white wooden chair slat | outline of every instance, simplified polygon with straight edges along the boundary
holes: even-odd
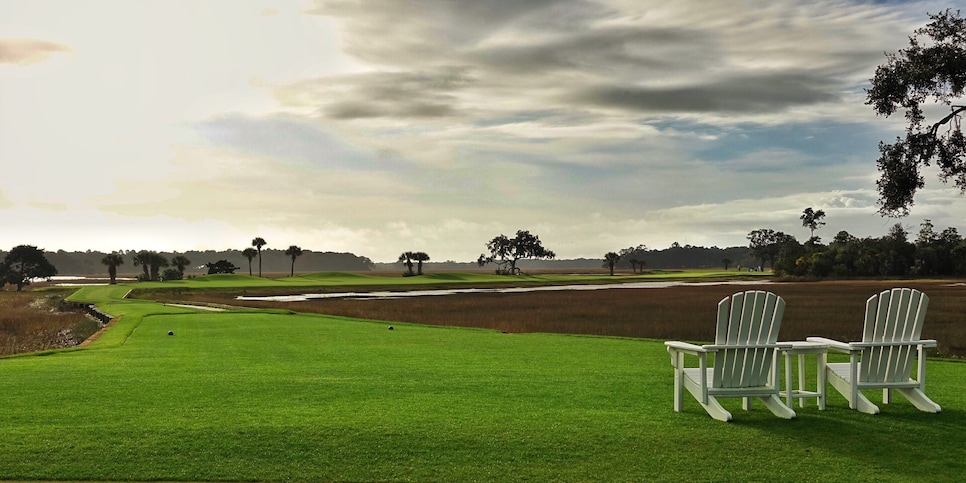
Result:
[[[778,333],[775,324],[767,323],[762,322],[765,320],[775,320],[776,316],[779,321],[783,314],[776,314],[776,309],[778,305],[778,298],[776,294],[765,292],[759,292],[763,299],[762,315],[759,321],[759,335],[756,343],[762,344],[777,341]],[[758,379],[755,383],[760,384],[764,384],[764,378],[769,377],[769,365],[771,361],[768,356],[769,352],[765,349],[760,349],[756,351],[755,368]]]
[[[729,301],[723,300],[719,303],[719,308],[724,304],[726,309],[728,324],[720,324],[721,318],[718,319],[719,323],[717,325],[716,332],[721,334],[721,344],[726,345],[736,344],[741,323],[741,311],[737,309],[743,305],[744,298],[744,294],[741,294]],[[726,349],[722,354],[722,363],[716,363],[715,368],[716,379],[714,379],[718,387],[724,386],[731,387],[734,375],[734,366],[724,363],[725,360],[730,360],[734,358],[735,354],[728,354]]]
[[[754,293],[745,292],[741,297],[741,304],[734,300],[731,307],[732,315],[732,321],[737,321],[734,328],[729,328],[728,344],[737,344],[749,341],[748,336],[752,312],[744,308],[754,303]],[[744,376],[742,369],[745,365],[745,358],[747,354],[747,350],[734,349],[722,362],[725,378],[718,382],[717,387],[736,387],[743,384],[742,377]]]
[[[924,394],[925,376],[925,347],[935,347],[935,340],[919,340],[928,305],[928,297],[917,289],[895,288],[871,296],[866,303],[862,342],[845,344],[818,337],[809,337],[808,341],[829,343],[830,349],[850,353],[850,363],[831,363],[826,365],[826,376],[830,384],[849,400],[850,408],[872,414],[878,413],[880,409],[860,392],[865,389],[883,389],[883,404],[891,402],[891,391],[895,390],[907,398],[914,406],[923,411],[936,413],[941,411],[941,407]],[[914,361],[919,366],[916,380],[911,377]]]
[[[907,335],[911,333],[916,320],[910,316],[914,315],[915,308],[911,304],[915,299],[919,299],[921,292],[908,289],[902,289],[899,294],[900,298],[897,308],[896,320],[892,331],[887,331],[888,341],[897,342],[908,340]],[[887,349],[885,356],[886,363],[882,365],[882,381],[887,382],[895,382],[899,379],[904,377],[903,374],[908,374],[912,364],[907,365],[906,361],[911,362],[908,356],[912,348],[908,346],[894,346]]]
[[[721,397],[737,397],[744,398],[743,408],[748,409],[749,398],[757,396],[775,415],[789,419],[795,417],[795,413],[778,398],[779,388],[774,374],[777,369],[777,352],[780,346],[777,340],[784,309],[784,301],[773,293],[761,291],[738,292],[719,301],[714,344],[700,346],[674,341],[665,342],[675,370],[674,411],[682,411],[683,390],[687,389],[698,402],[713,418],[726,421],[733,417],[715,399]],[[699,368],[686,368],[684,357],[686,353],[699,356]],[[708,353],[714,353],[714,367],[706,367]]]
[[[743,303],[741,307],[741,321],[738,333],[738,339],[730,342],[737,344],[746,343],[761,343],[759,339],[762,322],[762,292],[745,292],[743,299]],[[728,361],[732,366],[732,384],[726,387],[740,387],[753,385],[757,383],[756,374],[756,358],[758,351],[746,349],[736,351],[735,357]]]
[[[748,341],[757,344],[767,343],[767,339],[762,341],[762,333],[769,331],[762,326],[771,325],[771,319],[767,319],[767,325],[766,322],[767,315],[765,308],[767,297],[766,292],[757,291],[754,296],[751,316],[747,318],[749,319]],[[751,386],[760,385],[764,382],[760,376],[766,357],[765,350],[759,349],[753,349],[746,351],[743,369],[743,376],[742,385],[746,387]]]
[[[918,291],[914,291],[909,302],[907,321],[900,339],[905,341],[912,340],[917,340],[920,338],[926,310],[928,306],[928,298]],[[909,374],[913,363],[918,353],[918,348],[908,344],[897,359],[899,369],[895,374],[895,380],[902,378],[903,374]]]
[[[716,321],[720,321],[731,317],[731,305],[726,298],[725,300],[719,301]],[[724,345],[728,343],[727,334],[727,329],[720,324],[717,324],[715,331],[715,344]]]

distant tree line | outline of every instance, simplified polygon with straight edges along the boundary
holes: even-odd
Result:
[[[966,242],[954,226],[938,231],[930,219],[925,219],[915,239],[910,239],[910,234],[899,224],[893,225],[887,234],[881,237],[858,238],[845,231],[839,231],[827,246],[816,236],[801,244],[792,236],[766,229],[756,230],[749,234],[750,247],[755,256],[771,263],[776,274],[790,276],[829,277],[954,276],[966,275]]]
[[[99,251],[59,251],[42,251],[49,262],[57,267],[59,274],[80,275],[104,275],[110,273],[110,265],[103,263],[104,258],[112,254]],[[375,264],[368,258],[349,253],[343,253],[303,250],[303,254],[298,258],[298,267],[300,271],[312,272],[323,271],[363,271],[374,270]],[[172,262],[176,257],[182,256],[193,263],[184,265],[184,276],[206,274],[208,270],[204,263],[225,260],[237,267],[248,267],[248,261],[241,250],[207,250],[203,251],[168,252],[155,252],[169,261],[167,265],[159,264],[158,278],[164,278],[164,268],[178,269]],[[270,273],[291,273],[293,269],[291,255],[287,255],[284,249],[263,249],[263,271]],[[134,266],[132,258],[142,250],[119,250],[112,253],[120,256],[124,262],[115,265],[115,273],[119,276],[133,277],[143,273],[143,265]],[[0,259],[9,252],[0,250]],[[151,267],[149,262],[148,273],[150,279]]]
[[[649,249],[642,245],[621,250],[618,254],[626,254],[615,264],[615,269],[624,270],[633,268],[638,272],[644,267],[650,269],[729,268],[734,269],[739,265],[746,267],[758,264],[747,246],[740,246],[725,248],[682,245],[675,243],[671,247],[662,249]],[[522,270],[588,270],[602,268],[602,258],[536,259],[519,259],[515,267]],[[444,260],[423,263],[424,270],[448,271],[477,270],[481,268],[477,261],[466,261]],[[403,267],[407,264],[403,261],[391,263],[374,263],[374,270],[397,270],[402,262]],[[728,258],[728,267],[724,266],[724,260]]]
[[[930,220],[924,220],[914,241],[900,223],[896,224],[881,238],[858,238],[841,230],[827,246],[813,233],[824,224],[824,211],[807,208],[800,219],[812,236],[802,244],[794,236],[766,228],[754,230],[748,234],[749,246],[724,248],[683,245],[676,242],[666,249],[652,249],[639,245],[608,253],[601,259],[555,260],[554,252],[543,247],[540,237],[520,229],[513,238],[501,234],[485,244],[490,253],[481,255],[475,263],[448,261],[431,263],[428,253],[415,251],[403,252],[396,263],[403,263],[409,276],[422,274],[424,266],[429,265],[438,270],[464,270],[495,264],[497,273],[515,274],[524,269],[585,269],[605,267],[611,270],[630,269],[636,273],[656,269],[771,267],[778,275],[824,277],[951,276],[966,275],[966,242],[953,227],[938,231]],[[193,270],[197,273],[234,273],[246,260],[251,274],[254,257],[259,259],[259,271],[294,274],[296,258],[302,271],[363,271],[392,268],[395,264],[375,264],[370,259],[349,253],[313,252],[291,244],[286,250],[264,249],[265,241],[257,237],[249,249],[219,251],[190,251],[183,253],[167,253],[147,251],[85,252],[46,252],[18,247],[9,253],[0,252],[8,261],[1,266],[5,283],[18,283],[19,288],[30,281],[15,273],[27,273],[27,268],[15,268],[14,258],[40,251],[53,271],[47,269],[43,261],[35,260],[23,267],[40,267],[38,273],[63,273],[75,275],[103,274],[106,265],[112,281],[125,263],[136,268],[140,279],[153,280],[180,279]],[[192,260],[199,262],[192,268]]]
[[[726,269],[741,267],[749,267],[755,264],[755,260],[749,248],[740,246],[727,248],[695,246],[689,244],[683,245],[675,242],[665,249],[649,249],[644,245],[629,247],[616,252],[620,256],[613,266],[617,269],[631,269],[635,272],[641,272],[645,269],[675,269],[706,268],[721,268]]]

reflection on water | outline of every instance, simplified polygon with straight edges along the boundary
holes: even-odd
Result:
[[[771,283],[766,280],[742,281],[684,282],[682,281],[653,281],[605,284],[569,285],[525,287],[447,289],[400,291],[354,292],[323,293],[273,296],[238,296],[235,300],[258,301],[297,302],[317,299],[344,298],[364,300],[373,299],[385,299],[426,296],[438,296],[460,294],[489,293],[514,293],[548,291],[621,289],[660,288],[683,286],[748,285],[759,285]]]
[[[71,287],[101,285],[108,285],[110,279],[106,277],[70,276],[54,276],[47,278],[34,278],[30,279],[31,283],[49,282],[60,287]],[[116,281],[120,283],[137,281],[137,278],[117,277]]]

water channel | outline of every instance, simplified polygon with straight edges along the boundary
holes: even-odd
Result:
[[[478,288],[441,289],[400,291],[348,292],[318,293],[270,296],[238,296],[235,300],[256,301],[297,302],[319,299],[329,299],[338,298],[363,300],[429,296],[440,296],[460,294],[495,293],[517,293],[551,291],[563,291],[570,290],[577,291],[615,289],[654,289],[684,286],[747,285],[760,285],[772,283],[767,280],[744,280],[738,281],[729,281],[696,282],[676,281],[651,281],[605,284],[557,285],[526,287]]]

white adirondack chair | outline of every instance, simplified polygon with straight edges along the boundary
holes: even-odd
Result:
[[[785,305],[785,301],[774,293],[761,291],[738,292],[719,301],[718,307],[715,343],[701,346],[677,341],[665,342],[674,370],[674,412],[682,411],[683,389],[687,389],[708,413],[716,420],[731,421],[732,415],[715,399],[720,397],[743,398],[743,409],[750,410],[750,397],[757,397],[777,416],[788,419],[795,418],[795,412],[781,401],[779,395],[777,350],[782,346],[776,343]],[[698,356],[698,367],[685,368],[685,354]],[[714,354],[713,368],[708,367],[708,354]]]
[[[906,288],[894,288],[872,296],[867,301],[862,341],[846,343],[820,337],[808,337],[807,341],[826,343],[830,350],[850,354],[850,362],[826,364],[827,381],[848,400],[850,408],[869,414],[878,414],[879,408],[860,392],[865,389],[883,389],[883,404],[891,403],[891,390],[895,389],[919,409],[926,412],[939,413],[941,408],[924,394],[925,380],[925,349],[937,346],[935,340],[919,340],[928,304],[928,297],[918,290]],[[918,379],[911,378],[913,360],[917,359]]]

